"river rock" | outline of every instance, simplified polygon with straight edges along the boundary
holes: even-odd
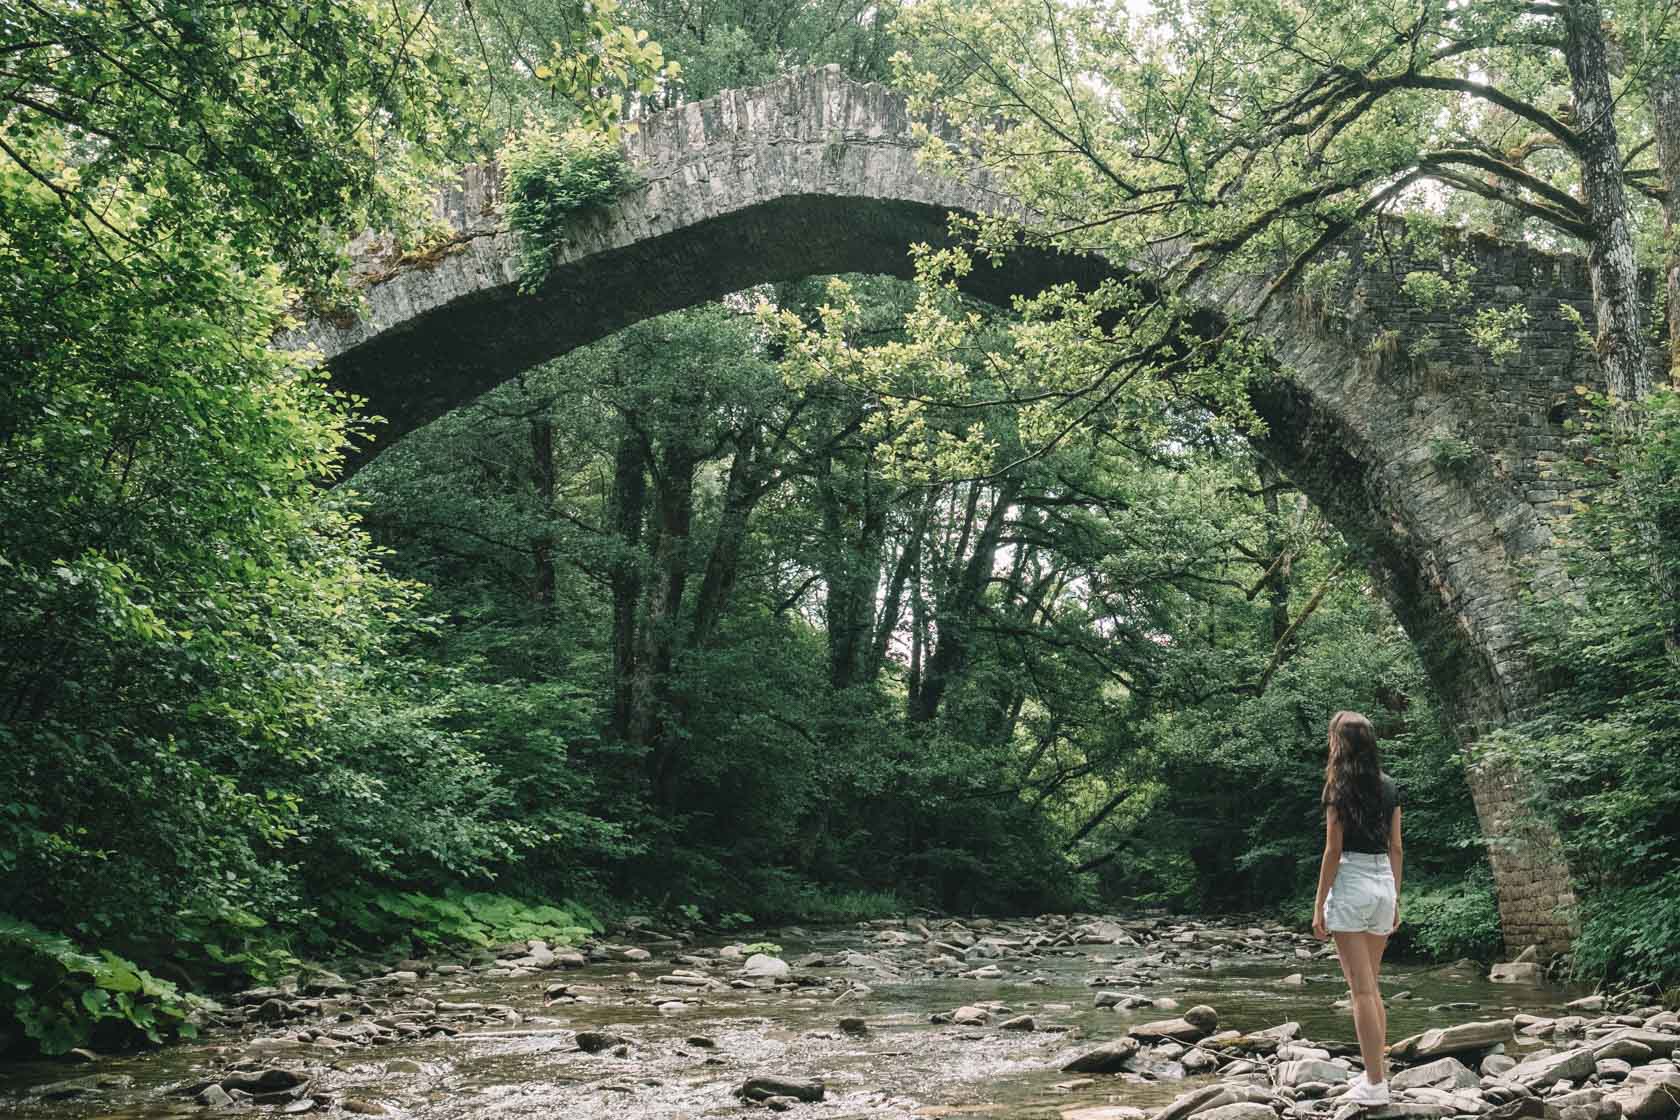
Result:
[[[1593,1047],[1595,1056],[1601,1061],[1610,1060],[1623,1060],[1641,1064],[1651,1060],[1655,1053],[1651,1047],[1633,1038],[1619,1037],[1613,1035],[1595,1043]]]
[[[1063,1063],[1060,1068],[1064,1072],[1109,1073],[1124,1070],[1138,1052],[1140,1045],[1136,1037],[1126,1036],[1103,1044]]]
[[[351,992],[354,988],[345,978],[338,974],[327,970],[318,970],[307,974],[303,977],[300,990],[310,996],[339,995]]]
[[[1387,1052],[1391,1058],[1407,1062],[1416,1062],[1485,1049],[1515,1039],[1515,1022],[1511,1019],[1496,1020],[1461,1024],[1451,1027],[1433,1029],[1391,1044]]]
[[[775,1075],[758,1075],[748,1079],[737,1091],[737,1095],[756,1101],[762,1101],[775,1096],[791,1097],[804,1102],[816,1102],[824,1099],[825,1087],[822,1081],[815,1079],[801,1079]]]
[[[126,1088],[134,1083],[134,1079],[124,1073],[97,1073],[95,1075],[63,1081],[53,1081],[47,1085],[36,1085],[28,1091],[30,1096],[38,1096],[44,1100],[71,1100],[72,1096],[81,1096],[103,1088]]]
[[[1595,994],[1571,1001],[1565,1004],[1566,1009],[1581,1012],[1593,1012],[1602,1011],[1607,1003],[1603,994]]]
[[[1501,1077],[1512,1069],[1519,1063],[1509,1055],[1501,1053],[1491,1053],[1484,1058],[1479,1068],[1482,1075],[1496,1078]]]
[[[1662,1073],[1637,1080],[1630,1079],[1627,1083],[1607,1094],[1605,1099],[1616,1103],[1630,1120],[1654,1120],[1676,1116],[1680,1111],[1680,1073]]]
[[[344,1111],[359,1115],[376,1116],[392,1116],[397,1114],[386,1105],[377,1101],[359,1098],[347,1098],[342,1105]]]
[[[966,1005],[956,1009],[951,1014],[950,1022],[959,1025],[985,1025],[990,1022],[990,1012],[983,1008],[971,1005]]]
[[[741,974],[748,977],[777,979],[789,977],[792,969],[785,961],[779,958],[760,953],[756,953],[748,957],[741,970]]]
[[[1140,995],[1105,990],[1096,992],[1094,999],[1094,1008],[1112,1007],[1126,1010],[1153,1006],[1153,1001]]]
[[[1303,974],[1299,973],[1295,973],[1284,977],[1277,982],[1282,986],[1303,987],[1306,985],[1306,980]]]
[[[1649,1047],[1654,1055],[1662,1057],[1671,1057],[1680,1045],[1680,1035],[1639,1028],[1626,1027],[1616,1030],[1597,1045],[1602,1045],[1610,1040],[1619,1039],[1631,1040]]]
[[[1392,1089],[1401,1091],[1417,1088],[1457,1089],[1479,1086],[1479,1076],[1453,1057],[1445,1057],[1400,1072],[1391,1076],[1390,1083]]]
[[[1148,1120],[1183,1120],[1191,1115],[1203,1114],[1235,1104],[1269,1101],[1269,1094],[1257,1087],[1238,1083],[1228,1083],[1203,1086],[1180,1095],[1169,1104],[1152,1115]]]
[[[1544,979],[1540,964],[1531,962],[1509,962],[1494,965],[1489,974],[1488,979],[1493,982],[1506,983],[1521,983],[1538,984]]]
[[[1021,1015],[1005,1020],[999,1024],[999,1029],[1031,1032],[1036,1029],[1036,1024],[1032,1015]]]
[[[1217,1055],[1198,1047],[1193,1047],[1179,1059],[1187,1074],[1194,1075],[1210,1072],[1218,1068],[1221,1060]]]
[[[207,1107],[225,1107],[234,1103],[234,1098],[218,1084],[211,1084],[194,1097],[195,1103]]]
[[[296,1070],[272,1068],[266,1070],[231,1073],[220,1081],[221,1088],[229,1092],[240,1090],[255,1094],[272,1093],[291,1089],[304,1085],[310,1080],[308,1076]]]
[[[1345,1103],[1335,1114],[1334,1120],[1348,1120],[1355,1115],[1361,1120],[1435,1120],[1453,1115],[1453,1108],[1444,1105],[1403,1100],[1396,1100],[1385,1106],[1370,1108]]]
[[[1060,1114],[1061,1120],[1145,1120],[1148,1114],[1144,1110],[1131,1106],[1099,1106],[1081,1108],[1063,1109]]]
[[[622,1036],[606,1032],[590,1030],[577,1031],[574,1039],[579,1049],[589,1053],[597,1053],[619,1044],[630,1041]]]
[[[1075,932],[1076,942],[1090,944],[1110,944],[1137,945],[1136,940],[1118,923],[1105,920],[1098,920],[1081,924]]]
[[[1505,1079],[1536,1089],[1545,1088],[1561,1080],[1577,1081],[1593,1075],[1596,1068],[1596,1060],[1592,1049],[1583,1047],[1553,1054],[1534,1057],[1522,1062],[1505,1075]]]
[[[862,1017],[854,1016],[841,1017],[838,1023],[839,1028],[844,1032],[852,1034],[862,1034],[867,1033],[868,1029],[866,1021]]]
[[[1195,1114],[1203,1120],[1276,1120],[1276,1114],[1270,1103],[1257,1101],[1233,1103],[1213,1108]]]
[[[1329,1050],[1309,1045],[1304,1043],[1292,1042],[1278,1046],[1276,1053],[1280,1060],[1289,1061],[1309,1059],[1328,1060],[1331,1056]]]
[[[1533,1096],[1522,1096],[1499,1105],[1485,1114],[1491,1120],[1545,1120],[1549,1115],[1545,1102]],[[1554,1108],[1552,1114],[1561,1111]],[[1559,1120],[1554,1114],[1551,1120]]]
[[[255,1016],[261,1022],[273,1023],[282,1021],[292,1015],[292,1009],[284,1002],[276,997],[263,1001],[256,1011]]]
[[[1217,1030],[1218,1014],[1211,1006],[1198,1005],[1191,1008],[1180,1018],[1140,1024],[1131,1027],[1128,1033],[1134,1037],[1145,1040],[1171,1039],[1182,1042],[1195,1042]]]
[[[1352,1075],[1348,1069],[1328,1061],[1315,1059],[1280,1062],[1275,1072],[1276,1083],[1280,1086],[1295,1086],[1312,1081],[1338,1083],[1349,1080]]]

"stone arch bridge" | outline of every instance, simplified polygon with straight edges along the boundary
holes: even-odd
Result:
[[[456,232],[443,250],[405,262],[369,236],[353,247],[369,307],[364,318],[308,322],[279,342],[321,351],[336,387],[361,395],[388,421],[381,438],[395,439],[521,371],[643,319],[769,281],[845,271],[909,275],[909,244],[945,241],[948,212],[990,212],[1010,206],[979,170],[962,181],[920,169],[905,103],[886,87],[854,83],[832,69],[799,72],[757,89],[730,92],[654,116],[625,145],[645,184],[575,225],[541,294],[517,294],[515,238],[500,221],[494,168],[470,167],[436,205]],[[1253,394],[1270,431],[1259,447],[1348,538],[1367,549],[1374,573],[1414,642],[1466,746],[1535,702],[1541,685],[1516,632],[1515,618],[1524,581],[1558,586],[1552,531],[1570,505],[1552,473],[1563,455],[1561,420],[1576,383],[1596,376],[1559,305],[1592,317],[1583,262],[1516,247],[1473,241],[1463,246],[1475,265],[1473,306],[1525,304],[1529,316],[1517,353],[1497,363],[1473,347],[1450,313],[1427,311],[1400,294],[1399,281],[1410,268],[1438,269],[1440,261],[1358,255],[1332,310],[1303,311],[1299,300],[1270,300],[1258,321],[1283,376]],[[1562,949],[1572,939],[1574,901],[1556,833],[1521,812],[1523,776],[1486,761],[1471,766],[1471,787],[1491,858],[1508,945]],[[1058,280],[1095,281],[1105,270],[1100,261],[1023,252],[1000,269],[976,268],[969,287],[995,302]],[[1223,315],[1249,311],[1258,284],[1211,309]]]

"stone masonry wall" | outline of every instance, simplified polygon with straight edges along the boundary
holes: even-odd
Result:
[[[1271,430],[1255,441],[1366,555],[1398,617],[1414,640],[1466,745],[1529,708],[1541,692],[1516,626],[1525,586],[1547,595],[1568,593],[1554,543],[1572,505],[1555,474],[1567,450],[1561,421],[1592,368],[1560,303],[1591,314],[1581,261],[1474,239],[1440,248],[1406,248],[1403,227],[1386,227],[1344,248],[1346,271],[1331,284],[1265,299],[1264,277],[1228,278],[1202,296],[1212,320],[1249,322],[1271,341],[1279,376],[1252,393]],[[625,149],[646,182],[613,205],[580,220],[558,251],[551,282],[538,295],[517,294],[514,239],[500,219],[495,168],[469,168],[436,207],[457,233],[446,246],[410,260],[370,235],[356,245],[368,305],[363,316],[310,321],[278,343],[316,349],[330,366],[336,385],[365,397],[393,439],[532,366],[639,320],[768,281],[848,271],[909,275],[908,245],[946,240],[946,214],[1010,208],[981,169],[955,180],[922,170],[904,101],[885,87],[852,83],[834,70],[812,70],[680,108],[647,121]],[[1564,948],[1571,939],[1574,903],[1557,836],[1522,813],[1524,778],[1483,759],[1471,768],[1471,790],[1487,837],[1509,944]],[[1003,269],[977,268],[969,281],[976,295],[999,302],[1062,279],[1090,283],[1113,271],[1103,261],[1023,251]],[[1463,307],[1427,309],[1401,289],[1407,272],[1441,272],[1448,256],[1472,262],[1471,297]],[[1516,305],[1528,311],[1515,354],[1498,360],[1474,346],[1461,320],[1468,310]]]

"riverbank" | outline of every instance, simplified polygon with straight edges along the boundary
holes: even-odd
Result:
[[[833,928],[781,927],[743,938],[699,937],[646,925],[569,950],[524,943],[473,956],[416,960],[366,979],[307,973],[296,983],[243,992],[205,1020],[203,1038],[130,1057],[99,1059],[78,1070],[61,1062],[8,1065],[0,1109],[34,1120],[213,1115],[225,1110],[446,1118],[499,1115],[688,1117],[740,1115],[768,1104],[824,1117],[970,1115],[1018,1119],[1131,1120],[1158,1113],[1188,1092],[1203,1092],[1160,1120],[1221,1108],[1247,1108],[1205,1120],[1264,1120],[1253,1106],[1302,1119],[1332,1114],[1342,1084],[1357,1065],[1339,968],[1322,943],[1278,924],[1055,915],[1012,921],[891,919]],[[1626,1029],[1667,1037],[1679,1031],[1670,1012],[1615,1018],[1565,1006],[1586,992],[1534,984],[1493,984],[1470,962],[1457,966],[1389,965],[1383,981],[1393,1039],[1476,1021],[1509,1024],[1471,1050],[1418,1049],[1415,1066],[1453,1057],[1476,1083],[1443,1090],[1433,1081],[1408,1089],[1404,1116],[1477,1115],[1523,1101],[1524,1079],[1483,1069],[1484,1053],[1524,1065],[1547,1050],[1572,1055],[1529,1093],[1616,1092],[1669,1072],[1666,1043],[1625,1036],[1603,1055],[1593,1049]],[[1109,1043],[1105,1072],[1066,1068]],[[753,942],[771,942],[780,953],[748,953]],[[1608,1120],[1600,1112],[1558,1120]]]

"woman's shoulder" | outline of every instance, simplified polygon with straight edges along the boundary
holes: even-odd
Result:
[[[1384,797],[1392,803],[1398,805],[1403,801],[1403,797],[1401,788],[1394,778],[1387,771],[1382,771],[1379,776],[1382,790]]]

